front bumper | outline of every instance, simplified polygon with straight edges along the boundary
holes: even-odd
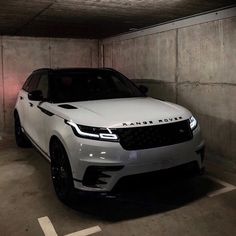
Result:
[[[68,151],[71,164],[75,188],[85,191],[106,192],[112,190],[116,184],[121,178],[126,176],[150,172],[171,168],[192,162],[196,162],[200,170],[203,168],[204,150],[204,142],[201,138],[199,126],[194,131],[192,140],[174,145],[160,147],[134,151],[128,151],[123,149],[119,143],[113,142],[105,142],[79,138],[71,135],[69,139],[71,141],[67,144],[67,151]]]

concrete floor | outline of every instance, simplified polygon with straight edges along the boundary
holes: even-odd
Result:
[[[190,179],[158,180],[142,188],[123,189],[116,198],[103,198],[93,197],[79,198],[69,207],[62,204],[56,197],[50,181],[49,163],[34,149],[21,149],[17,148],[12,138],[5,138],[0,141],[0,236],[25,235],[44,235],[37,219],[48,215],[59,236],[98,225],[103,230],[95,235],[129,236],[139,235],[143,236],[158,235],[225,235],[236,235],[236,189],[213,197],[206,196],[213,191],[224,187],[205,176]],[[207,163],[207,175],[212,176],[231,184],[236,185],[236,174],[216,165]]]

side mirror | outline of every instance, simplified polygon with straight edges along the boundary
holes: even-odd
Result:
[[[141,92],[146,95],[148,92],[148,87],[147,87],[143,85],[139,85],[138,87]]]
[[[38,90],[35,90],[29,93],[28,94],[28,99],[32,101],[42,101],[43,100],[43,96],[42,91]]]

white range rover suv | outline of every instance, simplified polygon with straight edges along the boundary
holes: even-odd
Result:
[[[51,163],[51,169],[52,181],[57,195],[64,203],[70,198],[74,189],[96,192],[110,192],[120,179],[126,176],[151,172],[178,166],[189,163],[194,163],[198,170],[203,170],[204,144],[200,134],[200,128],[197,121],[188,110],[178,105],[155,99],[146,96],[147,88],[143,86],[137,86],[120,73],[112,69],[105,68],[101,69],[79,68],[71,69],[40,69],[33,72],[26,81],[19,93],[14,112],[16,144],[21,147],[26,147],[32,143]]]

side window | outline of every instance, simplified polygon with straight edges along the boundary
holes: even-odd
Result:
[[[24,90],[27,92],[29,91],[29,85],[33,76],[31,75],[30,75],[25,82],[22,88]]]
[[[36,90],[38,90],[42,91],[43,97],[43,98],[47,98],[48,96],[48,75],[46,74],[42,74],[39,79],[39,81],[37,85]]]
[[[39,74],[33,74],[29,83],[27,92],[31,92],[37,89],[37,86],[39,82],[39,77],[40,79]]]

